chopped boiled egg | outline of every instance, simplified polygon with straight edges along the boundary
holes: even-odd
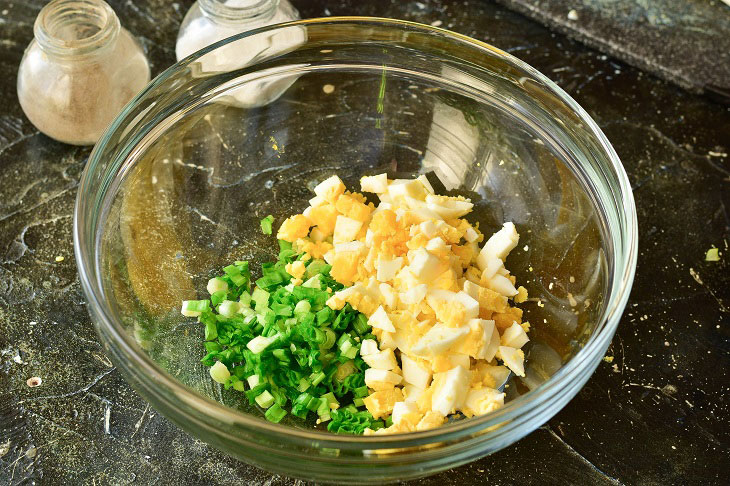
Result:
[[[398,365],[394,353],[392,349],[386,349],[367,355],[362,355],[362,359],[372,368],[380,370],[385,370],[389,371],[395,369]]]
[[[362,227],[363,222],[342,215],[338,215],[335,223],[333,240],[334,244],[353,241],[356,237]]]
[[[384,173],[379,175],[371,176],[365,176],[360,179],[361,189],[364,192],[368,192],[372,193],[381,194],[387,192],[388,184],[387,175]]]
[[[367,386],[374,389],[383,388],[384,384],[386,389],[389,385],[391,387],[402,382],[402,376],[399,375],[389,370],[384,370],[372,368],[368,368],[365,372],[365,382]]]
[[[407,417],[408,414],[418,413],[418,407],[414,402],[401,401],[403,402],[395,402],[392,413],[392,422],[395,424],[400,424],[403,419]],[[419,413],[417,418],[420,420],[422,414]]]
[[[378,345],[376,341],[372,339],[366,339],[361,342],[360,353],[362,357],[377,353],[379,352]]]
[[[507,346],[499,346],[498,351],[498,356],[510,370],[519,376],[523,377],[525,376],[524,365],[524,352],[520,349]]]
[[[421,365],[417,360],[412,358],[405,354],[402,354],[401,357],[403,380],[407,383],[421,389],[427,388],[430,384],[432,375],[430,370],[426,367]]]
[[[459,343],[470,333],[470,329],[468,325],[457,327],[450,327],[441,323],[437,323],[425,334],[418,341],[415,345],[411,347],[411,351],[417,355],[426,357],[438,355],[446,351],[453,346]]]
[[[411,305],[416,305],[420,303],[425,298],[428,291],[428,284],[419,284],[412,287],[408,290],[400,294],[400,300],[406,304]]]
[[[441,262],[438,257],[423,248],[413,251],[413,258],[411,258],[409,268],[412,274],[422,283],[426,283],[440,274],[443,270],[441,267]]]
[[[507,222],[491,236],[462,217],[472,212],[474,204],[466,198],[436,194],[427,178],[389,180],[385,173],[360,178],[361,191],[376,194],[380,204],[372,205],[362,194],[347,191],[343,182],[335,175],[317,185],[305,213],[288,218],[279,230],[279,238],[292,242],[294,248],[312,258],[323,258],[331,267],[329,276],[347,287],[332,294],[326,304],[335,310],[348,304],[365,315],[376,339],[365,339],[360,344],[359,355],[369,367],[365,372],[365,382],[371,394],[362,401],[375,419],[392,415],[392,426],[376,433],[405,432],[439,427],[450,413],[461,412],[469,416],[488,413],[504,405],[504,394],[496,390],[511,374],[525,376],[523,347],[528,341],[529,324],[522,322],[522,311],[510,303],[526,301],[527,293],[505,267],[505,260],[520,238],[513,223]],[[304,261],[295,261],[285,268],[304,287],[322,288],[322,280],[306,279]]]
[[[467,394],[465,399],[463,412],[468,416],[479,415],[485,414],[504,405],[504,400],[505,394],[491,388],[480,388],[476,389],[470,389]]]
[[[374,328],[381,329],[388,332],[395,332],[396,330],[387,314],[381,304],[377,309],[370,317],[367,323]]]
[[[477,263],[482,269],[486,268],[487,261],[491,258],[497,258],[503,261],[511,250],[517,246],[519,240],[519,236],[516,230],[515,226],[512,222],[508,222],[503,225],[503,228],[489,238],[483,247],[477,259]]]
[[[522,348],[529,340],[529,339],[523,327],[515,321],[511,326],[504,331],[501,337],[501,346],[509,346],[515,348]]]
[[[446,372],[434,375],[432,403],[432,410],[440,413],[445,416],[455,412],[460,409],[466,398],[470,380],[469,373],[463,366],[457,366]]]
[[[323,181],[316,186],[315,185],[314,191],[317,196],[331,203],[335,202],[339,196],[345,192],[345,186],[341,179],[338,176],[334,175]]]
[[[377,279],[381,282],[387,282],[393,280],[402,267],[404,261],[403,257],[397,257],[392,259],[382,258],[378,259],[377,266]]]
[[[430,194],[425,197],[428,208],[438,214],[445,219],[450,219],[459,218],[469,213],[473,207],[473,204],[468,200]]]
[[[396,403],[403,401],[403,397],[401,389],[392,387],[374,392],[364,399],[362,399],[368,411],[372,414],[375,419],[381,418],[391,414]]]

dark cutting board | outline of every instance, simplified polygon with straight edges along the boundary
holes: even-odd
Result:
[[[730,104],[730,6],[720,0],[497,0],[501,3],[568,35],[696,93],[704,93]]]

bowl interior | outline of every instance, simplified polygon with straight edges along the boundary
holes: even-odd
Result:
[[[351,43],[308,38],[306,48],[273,51],[255,66],[221,66],[221,59],[204,57],[192,62],[178,80],[167,84],[170,109],[160,110],[151,129],[134,143],[104,198],[104,223],[99,240],[101,286],[106,304],[141,350],[173,377],[199,393],[247,413],[262,416],[261,411],[249,406],[241,392],[225,391],[211,380],[200,360],[204,355],[202,326],[180,315],[180,301],[204,297],[207,279],[234,260],[250,260],[254,267],[277,256],[276,237],[260,233],[259,220],[272,213],[276,227],[289,215],[303,211],[315,185],[334,173],[340,176],[351,190],[358,190],[361,175],[387,172],[391,178],[427,174],[441,193],[471,197],[476,209],[468,218],[489,235],[507,221],[514,221],[522,238],[510,256],[506,264],[532,298],[521,306],[531,326],[526,378],[513,379],[507,388],[508,401],[539,386],[575,355],[600,322],[608,287],[612,251],[595,185],[580,167],[579,154],[592,142],[586,128],[538,82],[496,62],[491,72],[482,66],[476,75],[461,55],[441,48],[419,51],[391,42]],[[313,426],[288,417],[284,422],[295,427]]]

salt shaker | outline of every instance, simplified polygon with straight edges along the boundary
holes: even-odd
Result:
[[[261,27],[300,19],[297,10],[286,0],[197,0],[187,13],[179,29],[176,45],[176,56],[178,61],[203,48],[234,35]],[[228,44],[198,58],[191,66],[192,73],[197,76],[213,75],[220,72],[227,72],[242,68],[262,57],[286,51],[303,43],[306,39],[306,30],[300,27],[291,27],[281,31],[258,35]],[[262,106],[277,98],[297,80],[297,75],[276,76],[269,80],[252,82],[233,90],[220,102],[241,107]]]
[[[121,27],[119,20],[109,5],[102,0],[53,0],[42,9],[34,23],[34,39],[27,48],[20,64],[17,83],[18,98],[25,114],[39,130],[54,139],[74,145],[90,145],[95,143],[109,124],[120,111],[150,80],[150,68],[142,48],[127,30]]]

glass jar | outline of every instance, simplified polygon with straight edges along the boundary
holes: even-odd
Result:
[[[187,13],[180,27],[176,44],[176,56],[178,61],[220,40],[265,26],[299,19],[299,12],[286,0],[197,0]],[[263,36],[259,35],[252,37],[245,47],[228,45],[214,50],[196,60],[192,67],[194,75],[202,77],[242,68],[253,63],[262,55],[270,55],[290,50],[304,43],[306,39],[306,31],[302,28],[293,28],[278,32],[274,31]],[[229,105],[247,108],[265,105],[278,98],[296,80],[298,76],[274,77],[277,79],[263,79],[234,92],[221,101]]]
[[[59,141],[76,145],[92,145],[98,140],[108,125],[129,100],[150,81],[150,68],[142,48],[126,29],[122,28],[116,15],[109,5],[101,0],[54,0],[42,9],[34,24],[34,39],[27,47],[19,68],[17,87],[19,102],[25,114],[41,132]]]

